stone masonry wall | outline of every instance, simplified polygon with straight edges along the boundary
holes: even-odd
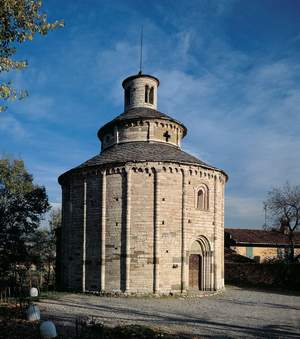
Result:
[[[158,197],[157,197],[159,204],[158,214],[159,234],[159,247],[160,251],[159,264],[159,289],[161,292],[180,291],[181,287],[181,246],[182,242],[181,235],[182,213],[182,175],[179,169],[168,166],[163,166],[161,171],[157,172],[158,184]]]
[[[189,256],[193,242],[201,237],[207,239],[210,249],[208,254],[206,274],[207,289],[219,289],[224,287],[223,253],[224,215],[224,191],[225,175],[212,169],[206,169],[199,166],[192,166],[169,163],[129,163],[124,167],[111,167],[106,170],[105,219],[105,286],[101,286],[101,238],[102,182],[100,169],[93,169],[84,174],[72,174],[69,183],[63,184],[63,227],[62,232],[63,252],[63,262],[62,283],[67,289],[82,290],[103,290],[110,292],[156,292],[160,293],[179,292],[188,288],[189,282],[188,270]],[[209,193],[209,210],[198,210],[196,204],[197,191],[199,186],[205,184]],[[70,199],[68,204],[68,194]]]
[[[157,81],[151,77],[144,77],[142,78],[136,78],[124,84],[125,88],[125,89],[129,87],[131,88],[130,95],[130,104],[126,104],[126,100],[124,100],[125,104],[124,111],[128,110],[132,108],[141,107],[146,107],[154,109],[158,108],[157,107]],[[147,84],[150,88],[153,87],[154,89],[154,99],[153,104],[145,102],[145,87]]]
[[[106,254],[105,265],[105,290],[110,291],[121,291],[124,280],[124,263],[121,255],[123,251],[124,241],[124,231],[122,228],[122,223],[124,227],[124,204],[125,206],[124,197],[124,176],[120,173],[107,175],[106,214],[106,227],[105,250]]]
[[[128,124],[118,130],[118,136],[119,136],[118,140],[120,143],[123,142],[128,141],[126,142],[134,141],[138,141],[142,140],[144,141],[148,140],[149,122],[135,121],[134,123],[130,124]]]
[[[168,142],[168,143],[176,146],[180,146],[183,135],[183,128],[179,124],[161,119],[148,120],[136,120],[129,123],[126,123],[115,127],[113,131],[114,132],[110,131],[103,135],[101,139],[102,145],[102,150],[103,150],[115,144],[127,142],[138,141],[153,141]]]
[[[139,291],[144,292],[153,292],[153,245],[153,220],[154,198],[154,175],[151,170],[141,172],[135,168],[131,175],[131,198],[132,204],[131,208],[130,227],[130,280],[129,289],[133,292]]]
[[[85,287],[87,291],[99,289],[100,283],[100,271],[99,267],[100,261],[100,240],[101,206],[101,193],[100,195],[101,181],[100,176],[93,172],[86,177],[87,185],[87,198],[86,221],[86,276]]]
[[[84,188],[83,183],[83,177],[75,175],[66,189],[68,197],[63,207],[64,218],[63,221],[64,222],[62,230],[63,230],[63,266],[62,264],[63,272],[63,280],[66,288],[70,290],[82,290],[82,255],[83,213],[83,193]]]
[[[71,225],[70,212],[70,186],[71,185],[67,184],[62,186],[62,217],[61,240],[60,244],[57,245],[61,247],[60,249],[61,257],[56,259],[60,261],[60,270],[59,275],[61,280],[60,280],[59,284],[61,288],[68,288],[68,283],[69,267],[68,262],[69,252],[71,248],[69,241],[70,239],[70,229]]]

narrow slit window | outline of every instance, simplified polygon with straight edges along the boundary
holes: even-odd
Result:
[[[149,101],[149,87],[147,84],[145,87],[145,103],[148,103]]]
[[[154,102],[154,87],[151,87],[149,94],[149,101],[152,105]]]
[[[204,193],[202,189],[201,188],[198,192],[197,197],[197,209],[199,209],[203,210],[204,208]]]
[[[131,97],[130,99],[131,92],[131,88],[129,87],[128,86],[125,90],[125,101],[126,105],[130,105],[131,103]]]

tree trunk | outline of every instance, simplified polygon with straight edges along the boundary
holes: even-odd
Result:
[[[289,260],[292,264],[294,261],[294,236],[293,232],[291,232],[289,233],[290,247],[290,253]]]
[[[47,289],[49,289],[50,282],[51,270],[51,262],[52,261],[48,260],[47,276]]]

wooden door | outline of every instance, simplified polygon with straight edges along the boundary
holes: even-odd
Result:
[[[201,285],[201,256],[196,254],[191,254],[189,257],[189,288],[191,289],[195,289],[199,290]]]

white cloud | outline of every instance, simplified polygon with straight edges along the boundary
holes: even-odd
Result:
[[[61,203],[59,202],[50,202],[51,208],[55,210],[62,208],[61,207]]]
[[[190,15],[175,17],[160,4],[153,5],[160,12],[163,23],[159,26],[145,18],[144,71],[159,77],[161,81],[159,92],[159,109],[185,123],[190,131],[184,142],[187,150],[210,164],[225,169],[229,175],[226,200],[226,214],[227,226],[239,226],[258,227],[262,224],[261,203],[269,189],[286,181],[297,182],[300,170],[300,136],[298,131],[300,124],[300,101],[299,64],[286,54],[284,58],[273,55],[261,55],[252,51],[246,54],[231,46],[221,33],[215,30],[213,18],[230,14],[234,1],[223,0],[216,3],[207,1],[176,5],[183,9],[187,7]],[[68,48],[64,48],[61,58],[69,72],[65,74],[63,67],[56,73],[57,81],[61,81],[67,90],[74,90],[74,81],[82,90],[82,96],[75,91],[70,94],[73,105],[61,100],[61,106],[56,110],[54,99],[42,91],[35,92],[23,103],[19,112],[13,116],[0,116],[0,130],[15,136],[25,135],[25,128],[21,122],[23,116],[30,120],[29,133],[34,121],[48,120],[59,116],[60,131],[49,130],[47,124],[42,127],[34,125],[40,131],[31,140],[30,147],[39,142],[40,149],[49,158],[39,162],[42,167],[36,166],[38,155],[32,160],[31,168],[38,182],[47,186],[51,194],[51,201],[60,201],[60,192],[56,177],[64,170],[83,161],[87,154],[98,147],[97,139],[85,139],[85,133],[96,133],[95,122],[102,123],[98,107],[89,107],[86,114],[84,106],[90,95],[99,96],[99,104],[105,101],[104,109],[108,108],[110,112],[123,106],[123,96],[121,82],[127,76],[138,72],[139,62],[139,32],[135,19],[118,38],[106,39],[104,48],[94,43],[94,33],[82,32],[77,29]],[[40,86],[45,83],[45,71],[37,74]],[[127,15],[138,16],[139,12],[132,13],[125,4],[122,11],[128,10]],[[24,88],[23,78],[19,77],[15,82]],[[164,29],[165,25],[172,26],[172,35]],[[299,42],[297,35],[289,44]],[[30,74],[31,84],[36,77]],[[100,37],[107,38],[104,32]]]
[[[6,113],[0,113],[0,130],[1,132],[9,135],[16,139],[20,139],[24,138],[27,134],[27,133],[20,122],[13,116],[5,112]],[[3,143],[4,140],[1,138]]]
[[[159,109],[185,123],[190,131],[184,143],[187,150],[213,165],[221,167],[228,171],[229,176],[226,213],[228,222],[240,226],[260,227],[262,223],[261,205],[268,190],[275,185],[279,185],[287,180],[295,183],[298,179],[300,164],[300,136],[297,128],[300,124],[300,116],[298,110],[300,103],[299,65],[287,58],[276,59],[273,55],[266,55],[264,59],[253,55],[247,55],[233,48],[217,37],[208,42],[204,39],[200,40],[202,46],[205,63],[195,58],[195,42],[197,38],[192,30],[182,30],[169,39],[164,40],[165,34],[159,29],[151,26],[151,32],[156,32],[156,46],[153,40],[148,41],[146,58],[151,58],[153,74],[159,77],[161,81],[158,100]],[[110,97],[121,106],[123,99],[119,82],[135,68],[135,59],[138,52],[138,45],[133,45],[125,40],[98,55],[98,63],[102,68],[104,77],[115,78]],[[166,46],[158,45],[157,41],[162,41],[173,53],[165,53]],[[196,70],[192,73],[187,71],[189,65],[193,65]]]
[[[256,198],[246,197],[227,195],[225,201],[225,227],[250,228],[261,228],[264,222],[263,201]]]
[[[34,120],[38,119],[49,120],[53,120],[57,118],[55,109],[54,108],[54,100],[52,97],[39,94],[36,94],[29,96],[25,99],[16,107],[13,108],[15,112],[22,116],[25,115],[29,118]]]
[[[189,128],[189,133],[185,142],[187,149],[209,163],[227,170],[229,175],[226,216],[229,223],[234,223],[236,227],[260,227],[263,223],[261,211],[261,205],[268,191],[275,185],[280,185],[287,180],[293,183],[299,182],[300,164],[300,136],[298,130],[300,123],[300,117],[299,113],[300,101],[299,66],[294,64],[291,60],[269,61],[265,60],[261,64],[258,59],[240,56],[240,61],[233,61],[233,57],[226,58],[231,51],[226,47],[224,53],[226,57],[218,66],[218,70],[222,69],[223,77],[215,76],[210,72],[198,76],[190,75],[183,71],[173,70],[168,72],[164,70],[159,71],[162,84],[160,94],[160,104],[167,113],[184,122]],[[251,64],[250,71],[238,72],[238,66],[244,59]],[[222,54],[222,49],[217,52]],[[235,50],[232,55],[236,55]]]

